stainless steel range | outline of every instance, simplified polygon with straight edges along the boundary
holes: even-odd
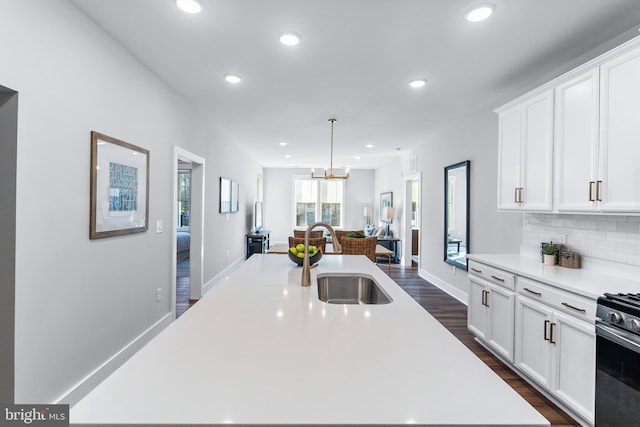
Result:
[[[607,294],[598,299],[596,317],[596,388],[595,419],[597,427],[606,426],[640,426],[640,294]]]

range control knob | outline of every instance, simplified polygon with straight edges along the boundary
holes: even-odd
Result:
[[[631,319],[627,322],[630,329],[635,332],[639,332],[640,330],[640,320],[633,318],[635,319]]]
[[[620,313],[614,311],[610,311],[607,316],[610,323],[615,324],[619,323],[622,319],[622,317]]]

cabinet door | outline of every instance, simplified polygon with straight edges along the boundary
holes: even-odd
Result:
[[[531,378],[546,388],[550,389],[551,363],[550,357],[549,330],[552,317],[552,311],[544,306],[525,297],[518,295],[516,299],[515,365]]]
[[[556,206],[559,211],[591,211],[596,209],[595,192],[598,150],[598,131],[599,125],[598,114],[599,69],[595,68],[561,85],[556,89],[555,130],[554,150],[555,154],[555,188]]]
[[[601,65],[601,106],[600,159],[599,163],[600,173],[600,210],[605,211],[630,212],[640,212],[640,130],[640,121],[638,113],[640,109],[640,48],[637,48]]]
[[[557,312],[554,314],[553,331],[552,356],[554,361],[553,372],[553,393],[574,410],[593,423],[594,417],[595,382],[595,329],[593,324],[577,319],[572,316]]]
[[[484,299],[486,288],[482,282],[470,275],[470,282],[468,300],[468,311],[467,318],[468,329],[476,336],[483,339],[485,338],[486,324],[486,307],[484,304]]]
[[[520,200],[522,209],[529,211],[552,211],[553,143],[553,91],[548,91],[525,102],[522,114],[524,130],[522,144],[521,176],[522,174]]]
[[[508,290],[492,285],[488,285],[487,292],[486,302],[488,306],[487,326],[486,339],[488,344],[498,352],[506,359],[513,363],[514,332],[515,302],[515,294]]]
[[[515,210],[520,209],[517,192],[521,185],[521,141],[522,139],[521,110],[520,106],[504,111],[499,114],[499,148],[498,171],[498,210]]]

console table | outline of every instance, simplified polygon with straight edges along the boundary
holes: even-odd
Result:
[[[263,230],[259,232],[250,232],[245,235],[245,248],[246,258],[249,258],[252,254],[257,253],[267,253],[269,246],[269,240],[270,230]]]
[[[382,236],[377,239],[378,246],[380,245],[392,251],[393,251],[393,263],[400,263],[400,243],[401,239],[393,237],[386,237]]]

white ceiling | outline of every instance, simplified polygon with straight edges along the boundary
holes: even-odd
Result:
[[[70,0],[192,105],[207,112],[219,130],[252,151],[265,167],[323,167],[329,164],[330,118],[336,117],[334,167],[375,168],[398,154],[426,141],[467,114],[496,107],[566,70],[567,64],[618,35],[618,41],[640,35],[640,0],[492,0],[497,9],[491,18],[478,24],[465,21],[463,12],[478,2],[471,0],[205,0],[204,12],[192,16],[179,11],[172,0]],[[283,31],[295,31],[303,36],[301,44],[291,49],[279,44],[278,37]],[[408,81],[414,77],[426,77],[429,83],[419,91],[408,87]],[[224,73],[238,73],[244,82],[232,86],[222,79]],[[277,144],[280,140],[289,143],[284,149]],[[369,143],[376,145],[371,150],[364,147]]]

